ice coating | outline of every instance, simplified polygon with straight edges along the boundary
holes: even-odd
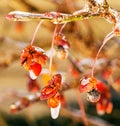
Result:
[[[33,78],[33,80],[37,79],[37,77],[32,70],[29,70],[29,74],[32,80]]]
[[[58,115],[59,117],[60,106],[61,108],[61,103],[59,102],[58,106],[55,108],[50,108],[51,112],[51,116],[53,119],[57,119]]]

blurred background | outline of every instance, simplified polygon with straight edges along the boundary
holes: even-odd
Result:
[[[22,11],[38,13],[42,13],[52,11],[56,11],[66,13],[71,13],[82,8],[85,2],[81,0],[0,0],[0,126],[64,126],[62,125],[71,126],[80,126],[84,125],[82,120],[80,116],[75,116],[65,109],[62,109],[60,113],[60,117],[56,120],[51,119],[49,109],[45,102],[38,102],[27,108],[15,114],[11,114],[9,108],[12,103],[20,99],[20,97],[30,94],[27,90],[27,84],[29,80],[27,73],[21,65],[19,59],[21,50],[31,41],[33,34],[38,23],[38,21],[20,22],[14,22],[6,20],[5,17],[10,11]],[[113,26],[107,22],[103,19],[99,18],[95,18],[89,20],[76,22],[72,22],[67,24],[63,31],[70,43],[71,44],[70,53],[74,58],[78,59],[90,58],[94,58],[96,53],[102,42],[105,36],[111,31]],[[85,105],[86,112],[92,121],[96,119],[100,125],[100,122],[107,126],[110,125],[119,126],[120,122],[120,83],[116,85],[112,85],[112,95],[113,93],[112,101],[114,106],[113,111],[110,115],[106,114],[102,116],[98,116],[95,109],[94,105],[87,102],[87,100],[83,98]],[[120,74],[120,58],[119,54],[120,44],[120,38],[114,38],[107,44],[99,56],[106,57],[110,60],[117,59],[118,66],[115,67],[113,75],[114,79],[118,78]],[[51,44],[54,27],[52,23],[45,21],[40,27],[36,37],[34,45],[42,48],[45,50],[49,50]],[[76,95],[75,91],[71,89],[65,93],[66,101],[72,112],[72,108],[76,108],[79,109],[79,107],[76,98],[75,100]],[[56,65],[58,70],[65,72],[67,68],[69,62],[68,60],[62,61],[62,64],[59,64],[60,60],[55,59],[54,62]],[[120,10],[120,0],[108,0],[109,5],[115,9]],[[40,85],[42,84],[41,78],[37,78]],[[90,123],[94,126],[95,124]],[[80,112],[75,112],[78,114]]]

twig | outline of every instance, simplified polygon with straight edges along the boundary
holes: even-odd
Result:
[[[102,45],[101,46],[96,55],[93,65],[91,73],[92,77],[94,76],[94,71],[95,67],[99,54],[104,46],[109,40],[115,36],[116,35],[112,32],[110,32],[105,38],[103,41]]]
[[[81,110],[72,108],[66,109],[67,108],[62,108],[62,115],[69,117],[72,117],[73,119],[74,120],[78,120],[76,121],[81,122],[82,116]],[[93,116],[92,116],[88,114],[87,114],[89,125],[96,126],[115,126],[113,125],[108,122],[107,122],[104,120],[100,118]]]
[[[94,0],[87,0],[86,4],[83,6],[85,6],[85,10],[83,7],[82,11],[80,10],[73,12],[73,14],[68,14],[56,12],[51,12],[39,14],[35,13],[24,12],[18,11],[14,11],[9,13],[6,17],[8,19],[14,21],[21,21],[38,20],[44,20],[49,21],[55,24],[63,24],[69,22],[77,21],[79,20],[83,20],[95,17],[100,17],[104,18],[110,23],[116,24],[114,23],[118,22],[119,12],[117,10],[113,9],[110,7],[109,6],[106,0],[102,3],[100,4],[98,3]]]
[[[50,51],[51,50],[50,61],[49,70],[51,74],[52,71],[52,65],[53,53],[54,43],[55,39],[55,35],[57,31],[58,25],[56,25],[53,35],[51,47]]]
[[[77,89],[76,94],[77,92],[77,97],[78,103],[80,107],[81,113],[82,111],[82,116],[85,126],[88,126],[88,120],[86,115],[84,106],[82,100],[80,96],[80,93]]]
[[[43,21],[41,20],[37,26],[34,33],[31,41],[31,45],[32,45],[35,39],[35,37],[39,29],[39,28]]]

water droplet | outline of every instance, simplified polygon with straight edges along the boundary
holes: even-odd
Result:
[[[50,108],[51,112],[51,116],[53,119],[57,119],[58,115],[59,117],[60,106],[61,108],[61,103],[59,102],[58,106],[55,108]]]
[[[32,80],[33,78],[33,80],[37,79],[37,77],[32,70],[29,70],[29,74]]]

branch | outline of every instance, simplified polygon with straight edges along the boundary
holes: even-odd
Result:
[[[89,18],[91,17],[95,17],[96,15],[97,14],[93,15],[88,14],[90,13],[84,12],[80,14],[82,15],[76,15],[61,13],[56,12],[52,12],[40,14],[26,12],[16,11],[12,11],[14,12],[10,12],[6,17],[8,19],[14,21],[23,21],[38,20],[44,20],[49,21],[55,24],[62,24],[67,22],[71,22],[74,21],[87,19],[89,16]]]
[[[81,110],[71,108],[67,109],[66,108],[62,108],[61,112],[62,110],[62,115],[68,117],[70,117],[79,122],[83,121],[82,120],[82,115]],[[87,114],[89,125],[100,126],[113,126],[113,125],[100,118],[93,116]]]
[[[104,3],[100,4],[92,0],[88,0],[88,1],[83,9],[81,10],[76,11],[72,14],[68,14],[56,12],[49,12],[40,14],[34,13],[25,12],[17,11],[10,12],[6,17],[8,20],[17,21],[22,21],[39,20],[44,20],[49,21],[55,24],[61,24],[65,23],[70,22],[81,20],[83,20],[95,17],[100,17],[104,18],[109,22],[115,24],[118,20],[119,12],[115,10],[110,7],[109,6],[107,2],[108,1],[104,1]]]

